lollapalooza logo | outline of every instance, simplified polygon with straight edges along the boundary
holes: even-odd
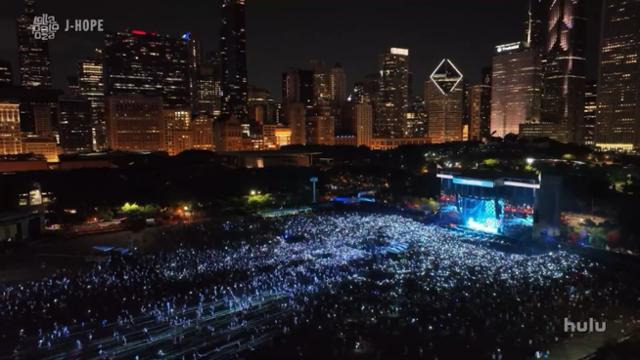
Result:
[[[32,24],[30,27],[32,33],[35,39],[45,41],[55,39],[56,32],[61,28],[54,16],[45,13],[40,16],[35,16]],[[66,19],[66,25],[64,31],[85,32],[95,31],[102,32],[104,31],[103,19]]]
[[[35,39],[42,40],[50,40],[55,39],[55,34],[60,28],[54,16],[49,15],[45,13],[40,16],[34,17],[33,23],[31,29],[33,35]]]

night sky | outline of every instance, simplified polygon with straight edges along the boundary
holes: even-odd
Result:
[[[490,64],[494,45],[523,40],[528,0],[247,0],[248,63],[250,84],[268,88],[277,99],[281,96],[280,81],[282,71],[292,66],[303,66],[311,59],[319,59],[331,64],[340,62],[346,70],[350,84],[377,70],[378,57],[388,46],[406,47],[411,50],[411,66],[416,94],[422,94],[423,82],[443,57],[448,57],[458,66],[470,82],[479,82],[481,68]],[[102,18],[107,31],[135,28],[175,35],[190,31],[200,39],[206,51],[217,49],[220,18],[218,0],[38,0],[37,13],[44,12],[55,16],[62,28],[65,19],[88,18]],[[50,44],[55,86],[62,88],[66,83],[66,77],[75,74],[76,61],[101,45],[102,35],[98,33],[66,33],[61,29]],[[17,55],[15,19],[22,11],[22,0],[0,0],[0,59],[10,59],[14,64],[14,74]],[[599,0],[588,0],[591,29],[589,39],[590,77],[595,76]]]

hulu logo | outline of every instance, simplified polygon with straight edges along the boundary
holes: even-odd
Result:
[[[568,318],[564,318],[564,331],[568,333],[593,333],[595,332],[602,333],[606,331],[606,322],[599,322],[590,317],[588,321],[582,322],[571,322]]]

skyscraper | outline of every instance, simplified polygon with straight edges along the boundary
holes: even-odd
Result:
[[[409,104],[409,50],[400,48],[390,48],[386,53],[381,56],[380,67],[379,87],[375,105],[376,115],[374,122],[374,136],[386,138],[403,138],[405,129],[405,119]]]
[[[193,149],[194,144],[191,114],[190,111],[180,110],[168,110],[164,109],[163,114],[166,125],[167,152],[172,156],[177,155],[184,151]]]
[[[469,88],[469,98],[468,102],[469,110],[469,140],[478,141],[489,136],[490,134],[491,108],[491,74],[487,76],[483,76],[483,80],[481,84],[473,85]]]
[[[530,47],[525,43],[518,42],[497,46],[492,68],[491,123],[490,131],[494,136],[503,137],[508,134],[519,134],[519,125],[527,123],[536,123],[540,122],[542,87],[541,55],[538,49]]]
[[[529,0],[529,7],[525,33],[526,37],[524,40],[531,48],[543,48],[547,41],[547,29],[549,9],[549,0]]]
[[[310,108],[314,105],[314,74],[312,70],[291,69],[282,74],[282,97],[284,105],[295,103],[302,103],[305,107]]]
[[[603,23],[601,39],[598,90],[598,105],[596,121],[596,145],[605,149],[611,149],[630,150],[634,147],[640,147],[640,32],[637,27],[640,20],[640,0],[604,0],[602,17]]]
[[[583,130],[584,144],[590,146],[595,146],[595,129],[597,109],[597,83],[594,81],[588,81],[586,87],[585,93],[584,108],[584,126]]]
[[[245,10],[245,0],[222,0],[222,21],[220,39],[220,55],[222,75],[222,117],[225,118],[233,114],[242,123],[247,123],[247,117],[248,79],[247,70],[246,45]]]
[[[88,152],[93,150],[92,117],[92,113],[91,102],[86,99],[74,97],[61,97],[58,103],[58,115],[60,143],[65,152]]]
[[[544,69],[544,78],[542,108],[542,121],[556,124],[565,142],[583,143],[583,126],[584,96],[586,77],[586,60],[585,56],[586,36],[586,13],[584,0],[556,0],[551,4],[548,19],[548,40],[546,48],[546,59]]]
[[[0,61],[0,87],[3,86],[12,85],[13,83],[13,76],[11,64],[9,61],[1,60]]]
[[[327,105],[325,106],[316,106],[306,121],[307,125],[306,126],[307,144],[324,145],[335,145],[335,127],[336,119],[333,114],[331,106]]]
[[[153,96],[162,95],[164,107],[170,109],[181,109],[190,108],[191,96],[190,86],[189,47],[187,40],[139,30],[132,30],[127,32],[107,33],[105,37],[104,60],[104,74],[106,86],[106,95],[135,94]]]
[[[51,72],[50,68],[51,64],[49,54],[48,42],[45,40],[36,39],[31,28],[33,24],[35,15],[35,0],[24,0],[25,8],[23,13],[17,20],[18,54],[18,59],[20,78],[20,85],[26,88],[32,88],[39,87],[50,88],[52,84]]]
[[[337,63],[330,71],[330,88],[331,100],[334,105],[339,106],[343,105],[346,100],[347,96],[347,81],[345,72],[341,65],[342,64]]]
[[[371,147],[373,136],[373,106],[369,103],[358,103],[354,105],[354,124],[356,139],[356,146],[364,146]]]
[[[11,155],[21,153],[22,149],[20,126],[20,112],[18,103],[8,102],[0,102],[0,155]]]
[[[105,93],[104,70],[101,53],[96,51],[95,57],[84,59],[79,62],[78,69],[78,79],[79,95],[84,97],[90,102],[91,120],[92,144],[94,150],[101,150],[107,147],[106,125],[104,115],[104,99]]]
[[[288,125],[291,130],[291,145],[306,145],[307,141],[306,128],[306,109],[303,103],[291,103],[286,108],[286,120]]]
[[[462,141],[464,106],[464,92],[461,85],[463,78],[462,74],[449,59],[443,59],[427,80],[425,84],[425,105],[428,116],[428,136],[432,143],[440,143]]]
[[[208,60],[199,65],[198,73],[196,77],[195,87],[196,85],[194,104],[194,112],[198,114],[207,114],[215,117],[219,117],[221,113],[221,71],[219,58],[215,55],[211,55]]]

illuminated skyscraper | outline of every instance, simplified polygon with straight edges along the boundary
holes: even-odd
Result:
[[[595,146],[595,130],[597,107],[597,83],[592,81],[591,81],[587,83],[585,92],[584,109],[584,127],[583,131],[584,137],[584,144],[590,146]]]
[[[17,20],[18,54],[18,59],[20,78],[20,85],[26,88],[32,88],[39,87],[50,88],[52,84],[48,43],[44,40],[39,40],[35,38],[31,28],[35,17],[35,0],[24,0],[25,6],[24,12]]]
[[[13,76],[11,64],[10,62],[2,60],[0,60],[0,88],[1,86],[12,85],[13,83]]]
[[[541,55],[538,49],[529,47],[526,43],[519,42],[497,46],[493,60],[492,75],[491,116],[491,125],[490,130],[493,136],[503,137],[508,134],[519,134],[519,125],[527,123],[536,123],[540,122],[542,87]]]
[[[128,32],[107,33],[105,37],[104,60],[104,72],[106,87],[106,95],[136,94],[149,96],[162,95],[164,107],[168,109],[181,109],[190,108],[191,96],[190,86],[189,45],[187,40],[139,30],[132,30]]]
[[[222,75],[222,117],[225,118],[232,114],[236,116],[240,123],[247,123],[247,117],[248,82],[246,50],[246,33],[245,0],[222,0],[222,21],[220,39],[220,55]]]
[[[489,136],[490,134],[491,108],[491,75],[490,73],[484,76],[481,84],[474,85],[469,88],[468,110],[469,116],[469,140],[478,141]]]
[[[462,74],[449,59],[443,59],[425,83],[425,106],[428,117],[428,136],[432,143],[438,144],[448,142],[462,141],[464,106],[464,92],[461,85],[463,78]]]
[[[545,46],[547,37],[547,29],[550,0],[529,0],[529,6],[528,17],[526,23],[526,29],[525,31],[526,37],[524,41],[531,47],[536,48],[542,48]]]
[[[207,61],[199,65],[195,83],[196,89],[195,93],[194,112],[198,114],[204,114],[211,115],[217,118],[221,115],[221,95],[222,91],[221,84],[221,76],[220,61],[216,54],[212,54]]]
[[[94,150],[100,150],[105,149],[107,145],[106,134],[106,125],[104,115],[104,98],[105,94],[104,71],[101,52],[97,51],[95,57],[79,61],[78,74],[78,79],[79,95],[84,97],[90,102],[91,112],[91,120],[92,142]]]
[[[8,102],[0,102],[0,155],[12,155],[21,153],[22,149],[20,126],[20,112],[18,103]]]
[[[306,120],[306,126],[307,144],[322,145],[335,145],[335,126],[336,120],[331,107],[327,105],[328,106],[316,106],[310,115]]]
[[[548,40],[546,48],[546,60],[544,68],[544,78],[542,108],[542,121],[556,124],[565,142],[583,143],[583,126],[584,96],[586,77],[586,60],[585,56],[586,36],[586,27],[585,0],[556,0],[551,3],[548,20]]]
[[[392,48],[381,56],[380,67],[379,86],[377,95],[375,101],[376,116],[374,122],[374,136],[386,138],[400,138],[404,137],[406,115],[409,105],[409,49]]]
[[[598,91],[598,105],[596,121],[596,145],[603,148],[629,150],[634,147],[640,147],[640,35],[638,24],[640,20],[640,0],[605,0],[603,8],[603,25],[601,39]]]

